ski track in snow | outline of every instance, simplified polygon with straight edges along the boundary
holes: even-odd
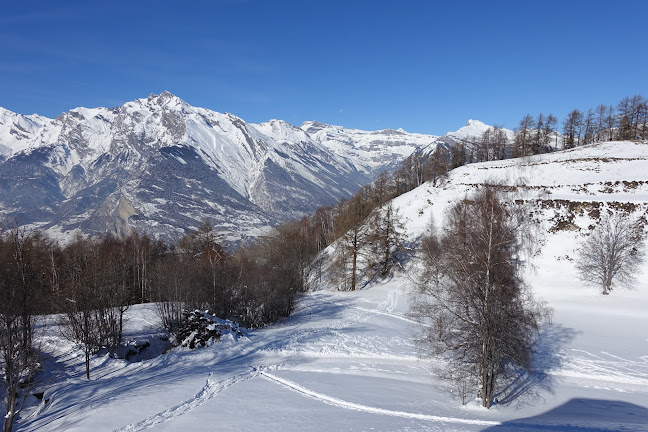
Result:
[[[338,319],[336,325],[317,326],[311,329],[301,328],[313,320],[313,310],[307,303],[302,308],[308,312],[304,315],[305,320],[298,323],[292,328],[293,334],[289,336],[288,340],[274,341],[266,346],[265,350],[269,353],[279,354],[286,351],[287,347],[291,346],[306,338],[316,335],[323,331],[330,331],[339,340],[334,349],[326,346],[318,357],[332,357],[339,358],[360,359],[364,356],[354,354],[344,342],[350,339],[340,331],[349,326],[367,319],[376,314],[389,316],[406,321],[412,321],[392,313],[402,292],[401,288],[390,290],[386,299],[377,305],[376,309],[371,309],[344,304],[338,301],[323,300],[327,303],[349,310],[359,311],[350,317]],[[237,375],[215,383],[210,376],[204,386],[191,398],[163,411],[138,422],[127,425],[113,432],[133,432],[145,430],[183,415],[203,404],[234,384],[262,375],[268,378],[273,377],[276,383],[282,380],[255,368],[251,372]],[[367,412],[419,419],[442,421],[449,421],[453,419],[380,409],[346,402],[304,389],[296,384],[292,383],[283,385],[293,389],[300,388],[300,393],[312,395],[317,399],[336,405]],[[388,360],[399,361],[413,361],[410,357],[388,356]],[[484,424],[488,425],[496,423],[473,422],[463,420],[470,424]],[[310,352],[302,354],[309,356],[314,355]]]
[[[483,420],[476,420],[448,417],[439,416],[401,411],[391,410],[364,405],[346,401],[310,390],[289,380],[264,372],[260,372],[260,376],[270,381],[280,385],[303,396],[331,405],[351,410],[375,414],[392,416],[411,419],[439,422],[444,422],[486,426],[496,426],[501,424],[500,422]]]
[[[581,379],[600,381],[611,383],[621,386],[625,385],[633,388],[642,387],[648,391],[648,359],[642,356],[641,361],[629,360],[607,352],[602,352],[599,355],[582,350],[572,349],[571,354],[567,354],[567,359],[566,363],[560,370],[555,372],[555,374],[567,377],[571,377]],[[615,390],[622,391],[627,391],[630,389],[622,388],[615,388]]]
[[[387,312],[383,312],[378,310],[374,310],[357,306],[353,306],[350,308],[379,315],[391,317],[397,319],[417,325],[419,324],[415,321],[411,319],[395,314]]]
[[[185,414],[200,406],[220,393],[232,385],[252,378],[259,375],[260,372],[256,369],[248,373],[236,375],[228,378],[221,381],[215,382],[211,379],[211,374],[203,387],[195,396],[176,405],[168,409],[136,423],[130,424],[118,429],[113,432],[133,432],[145,430],[153,427],[161,423],[166,422]]]
[[[588,352],[574,352],[567,354],[567,364],[557,374],[570,377],[596,379],[614,383],[618,386],[629,384],[648,388],[648,361],[643,358],[638,362],[621,358],[608,353],[601,353],[608,358],[603,358]],[[330,304],[336,307],[343,308],[351,314],[332,321],[336,324],[325,327],[335,336],[335,344],[322,347],[320,352],[300,352],[301,355],[316,357],[356,360],[364,358],[362,351],[350,349],[346,342],[350,342],[350,337],[344,334],[344,329],[352,325],[365,321],[375,315],[387,316],[414,324],[414,320],[392,313],[397,305],[400,295],[404,292],[404,288],[396,288],[389,291],[387,297],[373,309],[346,303],[341,300],[319,298],[318,301]],[[496,421],[466,419],[385,409],[347,401],[311,390],[291,381],[263,371],[258,376],[306,397],[340,408],[374,414],[440,423],[475,425],[484,426],[497,426],[503,424]],[[307,329],[299,329],[314,319],[312,309],[309,306],[306,322],[302,322],[293,329],[296,331],[285,345],[281,342],[271,348],[277,353],[288,352],[287,348],[317,334],[326,328],[319,326]],[[397,362],[412,361],[412,358],[394,355],[389,355],[381,360],[392,360]],[[367,357],[376,360],[375,354]],[[283,364],[282,369],[291,369]],[[542,429],[544,425],[536,425]],[[527,428],[533,425],[525,424]]]
[[[318,303],[326,303],[345,310],[357,311],[350,316],[337,318],[333,320],[328,320],[322,325],[317,325],[311,328],[304,329],[305,324],[311,322],[313,318],[313,313],[311,307],[305,304],[304,309],[308,309],[308,315],[305,322],[300,322],[292,328],[286,338],[286,330],[282,335],[282,339],[278,341],[268,344],[265,348],[266,351],[291,351],[290,347],[298,345],[305,339],[325,333],[334,334],[342,340],[337,342],[336,346],[343,349],[348,352],[348,347],[343,347],[343,341],[349,338],[338,331],[358,323],[363,322],[375,315],[384,315],[410,322],[414,322],[406,318],[392,313],[398,301],[398,297],[403,292],[402,288],[398,288],[390,290],[386,299],[377,305],[376,309],[370,309],[348,304],[337,300],[333,300],[322,298],[318,298]]]

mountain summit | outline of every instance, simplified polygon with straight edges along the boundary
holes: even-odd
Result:
[[[111,108],[75,108],[53,120],[36,115],[25,116],[0,108],[0,214],[21,224],[48,230],[52,236],[78,229],[89,234],[109,232],[122,236],[134,229],[154,236],[177,237],[207,219],[232,242],[262,233],[276,223],[297,217],[351,195],[362,185],[368,183],[382,170],[393,168],[418,148],[433,144],[438,137],[391,130],[368,132],[308,121],[300,128],[279,120],[253,125],[234,115],[192,106],[167,91]]]

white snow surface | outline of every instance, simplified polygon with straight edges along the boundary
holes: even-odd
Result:
[[[648,431],[648,265],[643,265],[637,284],[629,289],[616,289],[607,297],[579,282],[573,260],[592,220],[585,212],[574,219],[577,230],[548,232],[561,208],[537,208],[542,246],[526,276],[535,296],[544,300],[555,310],[552,322],[543,326],[535,360],[536,377],[519,381],[519,397],[485,411],[473,399],[464,407],[433,374],[443,361],[423,356],[413,341],[417,334],[417,325],[407,316],[416,262],[391,278],[355,292],[330,291],[325,279],[301,298],[293,316],[264,329],[249,331],[237,341],[230,337],[203,349],[177,348],[159,357],[134,363],[102,357],[92,359],[92,380],[84,380],[82,352],[62,338],[53,317],[44,322],[39,334],[45,353],[46,382],[40,384],[47,402],[32,399],[17,423],[18,431],[139,431],[150,429],[165,431],[203,430],[280,431]],[[528,201],[547,200],[597,201],[613,210],[613,203],[636,203],[635,214],[645,213],[648,203],[648,143],[623,143],[598,144],[571,151],[523,159],[470,165],[453,171],[447,181],[438,187],[426,184],[394,200],[413,240],[425,231],[432,213],[440,226],[447,207],[483,182],[497,179],[510,185],[526,178],[517,195]],[[156,339],[161,326],[153,305],[137,305],[128,311],[127,337]]]

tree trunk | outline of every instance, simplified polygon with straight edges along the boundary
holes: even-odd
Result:
[[[13,425],[15,414],[15,409],[17,393],[17,384],[14,379],[15,378],[13,356],[10,350],[7,356],[9,360],[5,366],[6,368],[5,374],[8,382],[6,399],[7,403],[6,408],[6,416],[4,417],[3,428],[3,432],[11,432]]]
[[[89,381],[90,379],[90,350],[88,345],[86,345],[85,350],[85,365],[86,377]]]
[[[15,396],[11,397],[7,396],[7,414],[4,418],[3,427],[3,432],[11,432],[13,427],[14,420],[15,414],[15,401],[16,403]]]

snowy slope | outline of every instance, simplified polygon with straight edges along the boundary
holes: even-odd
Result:
[[[46,125],[52,121],[36,114],[27,116],[17,114],[0,107],[0,159],[7,158],[16,153],[24,150],[33,144],[32,136],[42,136]]]
[[[437,220],[442,220],[444,211],[452,197],[463,196],[484,183],[499,183],[516,189],[516,195],[528,201],[537,202],[545,223],[550,224],[561,214],[569,211],[569,202],[588,203],[585,207],[573,210],[571,216],[577,221],[582,218],[578,225],[581,231],[589,226],[586,210],[592,206],[607,207],[628,203],[637,205],[633,210],[637,215],[646,210],[648,200],[648,147],[645,143],[623,142],[606,142],[576,148],[569,150],[523,158],[472,164],[455,169],[450,174],[445,186],[434,188],[429,185],[424,185],[396,199],[395,204],[400,207],[419,206],[417,217],[408,219],[408,226],[414,236],[423,231],[431,212]]]
[[[601,296],[596,289],[586,288],[577,280],[572,260],[594,217],[581,207],[569,203],[596,202],[605,209],[645,212],[648,205],[648,143],[609,143],[525,159],[477,164],[454,170],[446,183],[436,188],[426,184],[394,200],[413,238],[424,232],[432,213],[439,225],[449,204],[495,176],[513,186],[521,176],[529,182],[516,193],[536,206],[534,214],[543,235],[541,252],[532,259],[536,269],[526,276],[535,296],[545,299],[555,311],[552,324],[543,326],[536,362],[537,379],[520,381],[520,398],[485,411],[473,402],[463,408],[431,373],[438,364],[433,359],[421,358],[413,341],[417,327],[407,316],[412,277],[406,271],[358,292],[330,292],[326,282],[300,300],[295,316],[264,329],[252,331],[237,341],[230,338],[201,350],[176,349],[165,355],[137,363],[101,358],[93,359],[93,380],[84,381],[82,353],[62,339],[55,325],[44,327],[41,335],[51,375],[41,384],[47,403],[32,399],[19,424],[22,431],[137,431],[152,428],[169,431],[203,429],[262,431],[272,430],[355,431],[648,431],[648,344],[645,331],[648,326],[648,265],[643,266],[638,285],[629,290],[616,290],[609,296]],[[154,339],[161,326],[150,304],[131,308],[128,334],[134,337]],[[571,212],[574,230],[554,229],[557,216],[568,218]]]

